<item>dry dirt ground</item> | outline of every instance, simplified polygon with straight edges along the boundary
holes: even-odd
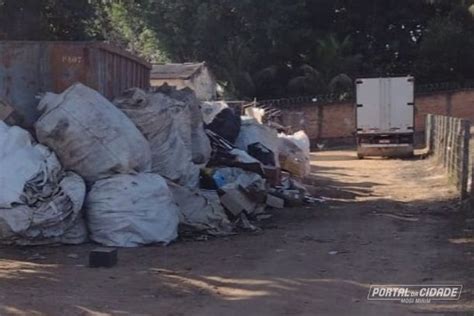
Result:
[[[426,160],[389,160],[377,159],[357,160],[351,151],[329,151],[313,155],[314,161],[311,189],[315,194],[329,198],[326,202],[313,206],[274,211],[274,218],[264,224],[264,231],[257,234],[247,233],[223,239],[178,242],[167,247],[147,247],[136,249],[120,249],[118,266],[108,269],[87,268],[87,253],[95,246],[91,244],[71,247],[0,248],[0,315],[416,315],[474,315],[474,217],[472,213],[459,211],[454,188],[448,185],[443,175]],[[464,290],[460,301],[420,305],[367,301],[369,284],[410,284],[463,283]]]

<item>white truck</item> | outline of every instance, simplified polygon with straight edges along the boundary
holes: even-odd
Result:
[[[408,157],[413,155],[414,147],[414,78],[410,76],[405,77],[377,78],[362,78],[356,80],[356,127],[357,155],[359,159],[369,156],[402,157]]]

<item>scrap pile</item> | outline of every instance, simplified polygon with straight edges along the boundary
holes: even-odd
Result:
[[[77,82],[60,94],[46,93],[37,106],[43,113],[34,125],[37,142],[26,130],[0,122],[0,242],[6,244],[30,245],[53,243],[82,243],[88,238],[103,245],[129,247],[155,243],[169,243],[181,235],[229,235],[240,229],[258,229],[254,222],[269,217],[268,209],[303,203],[307,195],[305,189],[296,179],[309,175],[309,140],[304,132],[287,135],[261,123],[259,110],[247,111],[256,115],[242,117],[223,102],[199,102],[191,89],[177,90],[173,87],[166,86],[147,92],[137,88],[129,89],[112,103],[95,91]]]

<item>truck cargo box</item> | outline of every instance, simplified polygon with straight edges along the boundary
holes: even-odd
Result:
[[[356,82],[356,91],[357,95],[356,102],[356,131],[359,157],[376,155],[377,156],[411,156],[413,152],[414,118],[414,77],[405,77],[381,78],[372,78],[358,79]]]

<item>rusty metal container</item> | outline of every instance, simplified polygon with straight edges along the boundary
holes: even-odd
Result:
[[[125,89],[132,87],[148,88],[150,75],[151,65],[139,58],[123,50],[102,42],[58,42],[36,41],[0,41],[0,103],[4,103],[13,107],[17,113],[21,125],[25,127],[31,127],[39,115],[36,107],[39,101],[37,95],[43,92],[53,92],[60,93],[72,84],[78,81],[98,91],[110,99],[118,95]]]

